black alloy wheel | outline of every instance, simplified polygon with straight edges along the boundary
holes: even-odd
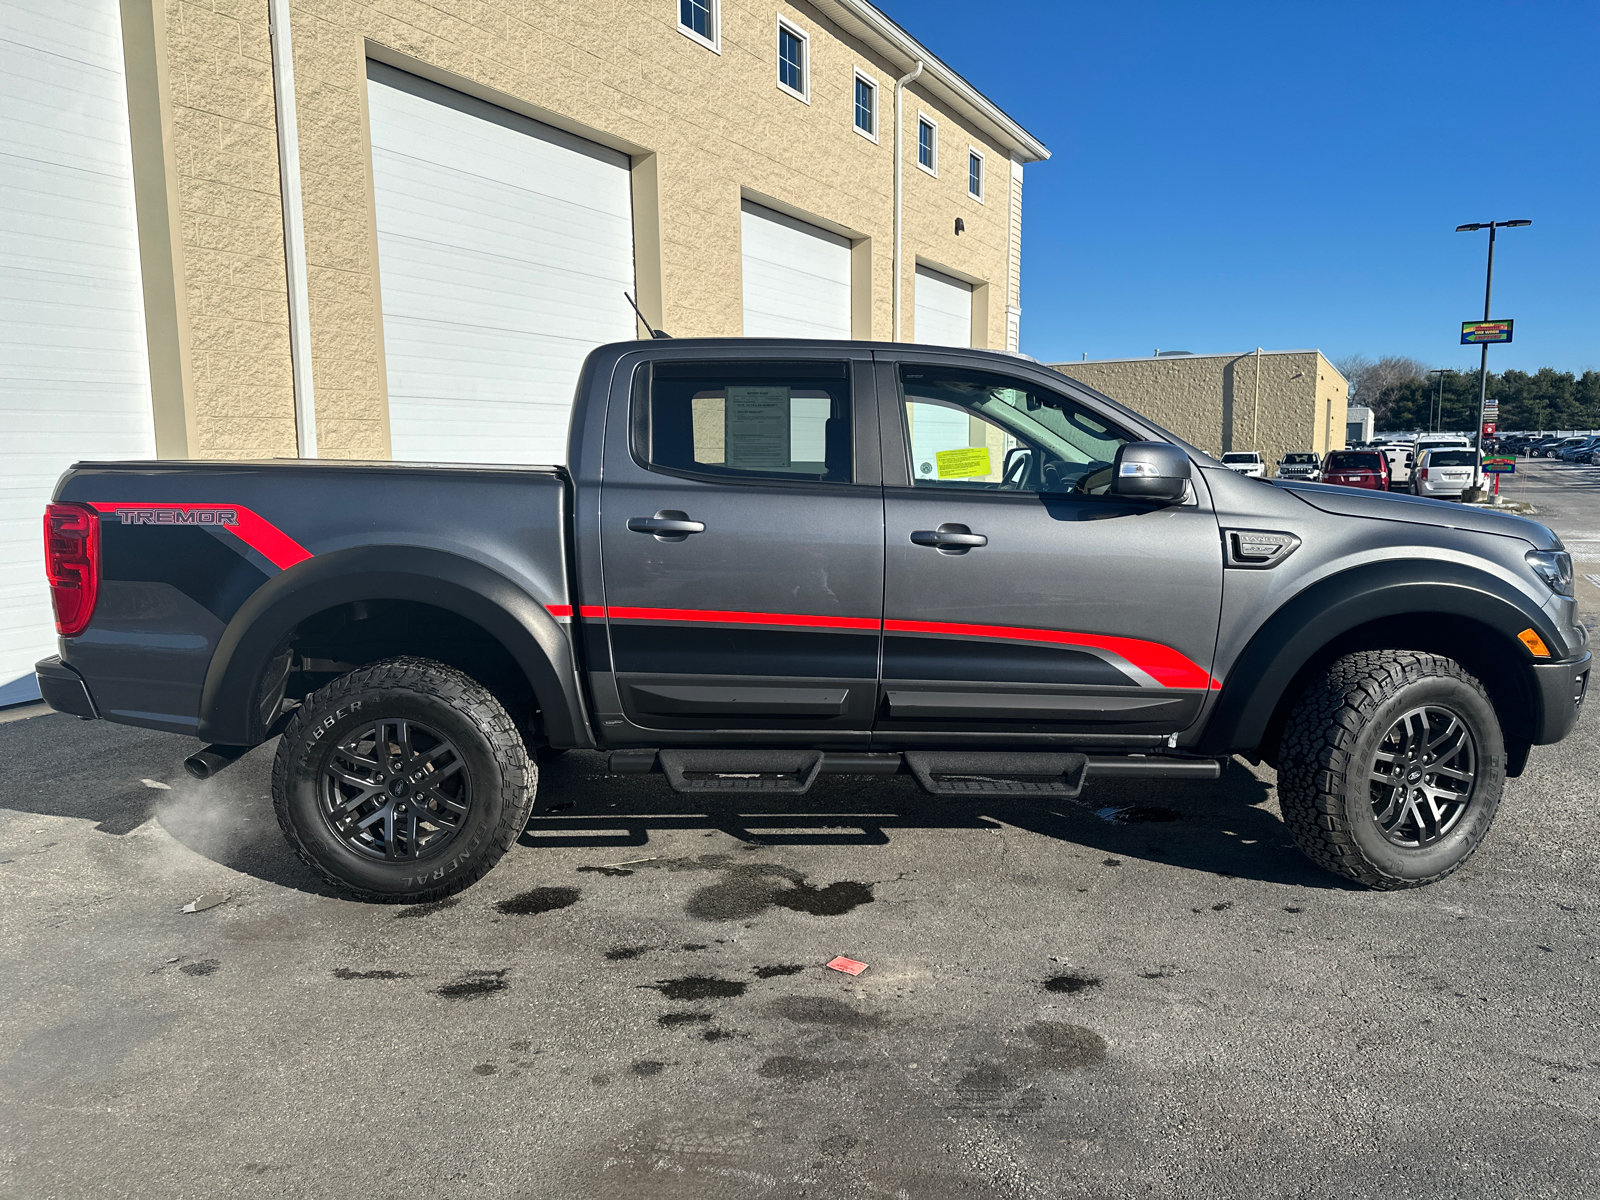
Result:
[[[495,695],[466,673],[438,661],[401,656],[355,670],[306,697],[280,740],[273,768],[273,799],[280,825],[294,851],[328,883],[365,901],[411,904],[441,899],[473,883],[493,867],[523,832],[535,794],[538,774],[514,720]]]
[[[448,738],[429,726],[414,721],[381,718],[345,735],[330,751],[322,771],[321,810],[331,832],[356,853],[387,861],[428,859],[443,852],[464,827],[472,805],[472,780],[462,754]]]
[[[1458,714],[1440,706],[1426,705],[1410,711],[1396,721],[1378,747],[1371,775],[1371,796],[1374,819],[1385,838],[1396,846],[1414,849],[1430,846],[1444,839],[1464,817],[1472,801],[1477,774],[1477,747],[1466,724]]]
[[[1323,676],[1310,684],[1290,714],[1277,746],[1278,799],[1284,822],[1303,851],[1318,865],[1359,884],[1384,890],[1419,887],[1446,877],[1467,861],[1488,834],[1504,790],[1507,756],[1498,714],[1481,682],[1454,660],[1421,650],[1369,650],[1349,654],[1331,663]]]

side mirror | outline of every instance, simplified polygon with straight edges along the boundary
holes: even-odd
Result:
[[[1156,442],[1132,442],[1120,447],[1114,460],[1111,494],[1121,497],[1177,503],[1184,498],[1191,473],[1191,464],[1187,454],[1174,444]]]

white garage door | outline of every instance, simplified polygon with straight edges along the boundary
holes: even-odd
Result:
[[[916,268],[914,326],[914,341],[918,343],[968,347],[972,345],[972,286],[919,264]]]
[[[746,337],[792,337],[846,339],[851,337],[851,240],[745,200],[741,216],[743,296],[743,332]]]
[[[52,0],[48,3],[0,0],[0,202],[0,553],[0,706],[36,698],[33,663],[55,651],[55,631],[42,565],[41,515],[59,474],[76,459],[153,457],[154,452],[118,0]]]
[[[369,102],[392,453],[401,460],[512,463],[564,461],[572,395],[581,363],[595,345],[636,337],[636,323],[623,294],[635,287],[628,156],[376,63],[369,63]]]

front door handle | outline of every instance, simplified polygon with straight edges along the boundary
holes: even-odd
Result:
[[[626,524],[629,531],[651,534],[663,541],[681,541],[691,534],[705,532],[705,523],[687,518],[687,514],[678,510],[660,510],[651,518],[637,517],[628,519]]]
[[[919,530],[911,532],[910,539],[914,544],[932,547],[946,554],[966,554],[971,548],[986,546],[988,538],[984,535],[972,533],[967,525],[956,523],[944,523],[935,530]]]

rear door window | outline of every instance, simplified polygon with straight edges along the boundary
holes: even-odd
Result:
[[[1435,451],[1429,459],[1429,466],[1440,467],[1467,467],[1475,465],[1475,452],[1468,450],[1454,450],[1450,451]]]
[[[635,399],[634,456],[650,469],[728,482],[747,480],[846,483],[852,481],[851,395],[848,369],[845,363],[721,362],[713,364],[665,363],[655,365],[644,404]]]

